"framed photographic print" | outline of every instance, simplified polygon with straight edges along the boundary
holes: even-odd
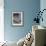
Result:
[[[23,24],[23,12],[12,12],[12,25],[17,26],[22,26]]]

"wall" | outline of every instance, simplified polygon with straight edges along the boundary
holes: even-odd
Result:
[[[44,11],[42,16],[44,20],[43,19],[43,23],[41,20],[40,25],[41,25],[46,27],[46,19],[45,21],[46,17],[46,11]],[[44,9],[46,9],[46,0],[41,0],[40,3],[40,7],[41,11]]]
[[[5,1],[4,6],[5,4],[4,11],[4,28],[5,26],[4,30],[5,34],[4,32],[5,38],[5,40],[10,41],[17,41],[21,38],[25,36],[30,30],[31,32],[32,26],[32,22],[34,18],[35,17],[36,17],[35,11],[36,12],[38,12],[40,9],[40,0],[5,0],[4,3]],[[14,11],[24,11],[24,26],[20,27],[15,27],[17,26],[13,27],[11,23],[12,12]]]
[[[3,1],[5,0],[0,0],[0,42],[3,42],[4,40],[4,2]],[[1,45],[0,44],[0,46],[1,46]]]

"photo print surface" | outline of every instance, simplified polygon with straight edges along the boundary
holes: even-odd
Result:
[[[13,12],[12,15],[12,25],[17,25],[15,26],[23,25],[23,12]]]

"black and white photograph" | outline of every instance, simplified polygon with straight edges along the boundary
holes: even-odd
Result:
[[[18,25],[22,26],[23,24],[23,12],[12,12],[12,25],[13,25],[20,26]]]

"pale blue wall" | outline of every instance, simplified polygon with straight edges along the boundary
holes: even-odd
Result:
[[[40,21],[40,25],[45,26],[46,28],[46,10],[43,12],[42,18],[43,16],[43,21],[44,22]],[[41,10],[46,9],[46,4],[46,0],[41,0],[40,3],[40,10],[43,11]]]
[[[5,7],[4,12],[4,16],[5,22],[4,20],[5,24],[4,22],[5,26],[4,24],[5,28],[4,30],[5,30],[4,36],[5,34],[5,40],[12,41],[17,41],[21,38],[23,37],[31,30],[32,26],[32,21],[34,17],[36,17],[35,11],[36,12],[38,11],[36,10],[40,11],[37,9],[40,9],[40,0],[7,0],[3,1],[6,3],[4,3]],[[22,27],[13,27],[11,23],[12,10],[13,11],[24,11],[24,26]]]

